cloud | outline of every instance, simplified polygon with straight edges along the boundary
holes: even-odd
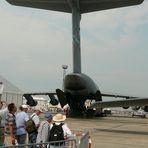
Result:
[[[1,23],[0,32],[0,60],[1,74],[5,77],[11,80],[24,90],[28,91],[31,90],[53,90],[58,87],[62,87],[62,70],[61,65],[66,64],[69,66],[67,72],[72,72],[72,41],[71,18],[71,14],[64,13],[19,7],[12,6],[4,1],[0,3],[0,25]],[[147,29],[148,21],[148,4],[145,0],[142,5],[130,7],[97,12],[82,15],[81,24],[81,38],[82,60],[82,71],[94,79],[103,90],[109,90],[121,92],[133,92],[140,89],[141,93],[147,93],[146,89],[147,85],[146,81],[148,72],[146,67],[147,59],[147,41],[148,27]]]

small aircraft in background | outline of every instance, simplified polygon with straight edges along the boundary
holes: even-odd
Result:
[[[0,82],[0,102],[1,100],[2,95],[4,87],[4,86],[3,82]]]
[[[11,4],[19,6],[29,7],[49,10],[58,11],[69,13],[72,13],[72,32],[73,32],[72,36],[73,40],[73,73],[66,75],[64,83],[64,90],[56,89],[56,93],[30,93],[24,94],[28,105],[33,106],[37,105],[37,102],[33,99],[32,95],[48,95],[50,98],[50,103],[53,105],[57,105],[59,101],[62,107],[67,104],[70,106],[70,115],[74,116],[89,115],[96,115],[102,113],[102,108],[111,107],[120,107],[127,108],[130,106],[144,106],[145,111],[148,111],[148,98],[140,98],[133,96],[128,96],[112,94],[102,93],[100,92],[99,88],[91,78],[85,74],[81,72],[81,59],[80,36],[80,26],[81,14],[90,12],[116,8],[141,4],[145,0],[103,0],[65,0],[43,0],[45,1],[37,0],[5,0]],[[106,102],[102,101],[102,97],[107,97],[124,98],[124,100],[120,100],[108,101]],[[90,105],[87,109],[85,105],[86,100],[95,101]],[[57,95],[57,98],[54,96]],[[96,110],[92,109],[95,108]]]

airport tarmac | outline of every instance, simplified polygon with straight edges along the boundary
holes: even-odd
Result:
[[[74,118],[67,118],[67,120],[66,121],[71,130],[89,131],[91,137],[92,143],[92,144],[91,148],[147,148],[148,146],[148,120],[147,118],[143,119],[136,117],[138,118],[124,117],[103,117],[99,118],[92,119]]]

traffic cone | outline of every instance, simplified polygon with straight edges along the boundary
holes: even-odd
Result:
[[[90,135],[88,138],[88,148],[91,148],[92,141],[91,140]]]

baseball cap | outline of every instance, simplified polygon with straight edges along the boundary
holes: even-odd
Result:
[[[45,112],[44,117],[47,119],[52,119],[53,116],[52,115],[50,112]]]
[[[20,106],[23,108],[29,109],[28,106],[29,105],[24,104]]]

